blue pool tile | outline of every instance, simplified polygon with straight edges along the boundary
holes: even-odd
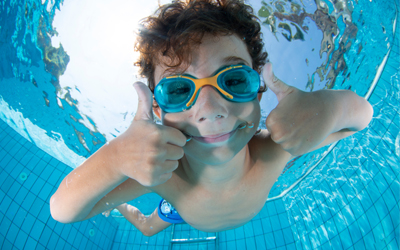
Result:
[[[371,230],[371,227],[368,219],[367,218],[366,214],[363,214],[357,221],[357,222],[359,226],[360,231],[363,237],[368,234]]]
[[[383,176],[381,172],[377,173],[374,177],[374,181],[378,189],[381,194],[385,192],[389,185],[388,184]]]
[[[22,155],[20,161],[19,161],[22,165],[26,166],[30,165],[28,163],[34,155],[30,152],[26,150],[24,151],[26,151],[24,155]],[[33,168],[34,167],[30,166],[29,167],[33,167],[31,168],[28,169],[32,170]],[[17,155],[19,153],[18,151]],[[22,147],[21,150],[23,149]]]
[[[253,220],[252,222],[252,226],[254,230],[254,235],[262,235],[263,233],[261,220],[257,219],[259,220]]]
[[[252,237],[254,237],[254,231],[252,225],[254,224],[250,223],[247,223],[242,227],[244,231],[245,238]]]
[[[56,222],[55,226],[54,226],[53,230],[56,234],[61,235],[63,228],[68,224],[64,224],[62,223]]]
[[[21,227],[27,215],[27,211],[25,210],[21,207],[19,207],[19,208],[16,215],[15,216],[13,222],[15,224],[19,227]]]
[[[279,229],[281,229],[282,228],[280,224],[279,217],[276,215],[272,215],[274,216],[270,216],[269,220],[270,220],[272,227],[274,230]]]
[[[48,165],[47,164],[40,175],[40,177],[44,179],[45,180],[49,180],[49,178],[51,175],[54,169],[52,166]]]
[[[6,235],[6,239],[9,241],[14,244],[16,238],[18,233],[19,229],[15,224],[11,224]]]
[[[354,244],[354,249],[358,250],[362,250],[367,249],[365,246],[364,242],[362,239],[360,240]]]
[[[28,194],[28,190],[26,188],[22,187],[21,187],[14,199],[14,201],[18,203],[19,204],[21,204],[24,200],[27,194]]]
[[[276,248],[275,239],[274,234],[272,233],[266,233],[264,236],[266,242],[267,248],[268,249]]]
[[[40,160],[40,158],[39,158],[34,155],[32,157],[26,165],[25,165],[28,169],[33,170],[36,166],[37,164]]]
[[[362,234],[359,227],[359,224],[355,222],[356,223],[351,224],[348,228],[353,242],[356,242],[362,239]]]
[[[29,191],[22,203],[21,206],[22,207],[27,210],[29,211],[33,203],[37,196],[36,196],[30,192]]]
[[[14,202],[12,202],[8,208],[5,214],[8,219],[13,220],[18,210],[19,206],[19,205]]]
[[[53,186],[48,183],[46,183],[43,187],[39,194],[39,196],[42,200],[47,201],[49,200],[50,196],[51,193],[54,187],[55,186]]]
[[[341,212],[344,217],[347,224],[348,225],[352,224],[355,220],[355,216],[353,215],[353,211],[352,211],[350,206],[348,205],[346,205],[341,211]]]
[[[242,249],[256,249],[255,239],[254,236],[252,237],[246,238],[245,241],[246,245],[245,248]]]
[[[61,238],[59,238],[57,242],[57,244],[55,248],[56,249],[65,249],[65,244],[66,244],[65,240],[64,240]]]
[[[41,159],[40,158],[38,162],[32,171],[34,173],[39,176],[43,178],[41,175],[42,172],[47,165],[47,163]]]
[[[44,230],[45,226],[46,225],[38,220],[36,220],[34,224],[30,233],[30,238],[31,236],[34,240],[39,241],[40,237],[42,234]]]
[[[239,228],[234,229],[235,237],[235,239],[243,239],[245,238],[244,229],[243,227],[239,227]]]
[[[52,232],[48,242],[46,246],[49,249],[58,249],[56,248],[59,237],[57,234],[53,233]],[[84,249],[83,247],[82,249]]]
[[[18,248],[19,249],[23,249],[26,242],[28,238],[28,234],[24,233],[26,232],[20,231],[19,230],[14,246]]]
[[[282,230],[274,230],[273,234],[275,241],[276,247],[280,247],[285,245],[285,241]]]
[[[41,178],[37,178],[34,184],[30,190],[33,194],[38,195],[39,195],[40,192],[45,184],[45,181]]]
[[[65,224],[60,235],[63,239],[67,239],[70,232],[71,232],[72,226],[71,224]]]
[[[336,227],[339,233],[343,231],[344,229],[345,231],[346,225],[343,215],[342,216],[341,212],[338,212],[337,214],[333,216],[333,218],[335,222]]]
[[[26,216],[22,225],[21,228],[24,232],[29,233],[31,230],[35,222],[36,218],[31,215],[28,213]]]
[[[314,230],[309,233],[309,237],[311,245],[312,248],[315,249],[319,248],[321,244],[320,241],[318,233]]]
[[[50,204],[46,203],[45,204],[42,208],[37,218],[42,222],[46,224],[50,217],[50,210],[49,205]]]
[[[24,168],[21,164],[17,163],[17,165],[15,165],[10,174],[13,179],[18,179],[21,173],[23,172]]]
[[[15,181],[12,177],[11,179],[8,175],[8,178],[5,179],[1,185],[1,190],[6,193],[7,193],[14,182]]]
[[[381,196],[376,202],[374,205],[376,209],[380,219],[382,220],[385,216],[386,217],[389,212],[389,210],[387,208],[386,204],[385,204],[383,199]]]
[[[0,227],[0,234],[4,236],[6,236],[10,226],[11,226],[11,220],[9,220],[9,219],[5,217],[1,222]]]
[[[291,229],[290,228],[286,228],[282,230],[282,231],[284,238],[285,244],[287,245],[294,242],[293,234]]]
[[[21,187],[21,184],[19,183],[14,181],[12,185],[7,193],[8,196],[11,197],[15,197]]]
[[[372,229],[372,232],[374,236],[375,240],[375,242],[379,242],[385,239],[385,236],[383,228],[381,224],[378,224],[377,226]]]
[[[62,175],[62,172],[56,169],[53,169],[53,171],[48,180],[48,183],[53,184],[51,185],[56,186],[57,183]]]
[[[6,239],[5,238],[2,248],[5,249],[13,249],[13,244],[9,241]]]
[[[268,233],[272,232],[272,228],[271,223],[269,219],[264,219],[262,220],[261,220],[263,228],[264,233]]]
[[[264,239],[263,235],[259,235],[255,237],[256,245],[257,246],[256,249],[266,249],[265,239]]]
[[[36,181],[38,177],[36,177],[38,176],[32,173],[31,172],[28,176],[28,178],[24,181],[23,185],[27,190],[28,188],[28,190],[32,188],[33,184],[35,184]]]
[[[5,196],[1,202],[0,205],[0,213],[1,211],[4,215],[6,213],[9,208],[10,204],[11,206],[12,200],[7,196]]]
[[[353,244],[350,234],[348,229],[347,228],[344,230],[339,234],[341,241],[342,244],[344,249],[346,249],[350,248]]]
[[[34,249],[36,250],[41,249],[37,247],[38,242],[30,237],[28,237],[28,238],[25,245],[24,250],[27,250]],[[44,247],[43,248],[44,250]]]
[[[326,243],[328,240],[329,242],[329,236],[327,231],[324,225],[319,226],[321,227],[316,228],[316,231],[319,237],[320,244],[322,245]]]

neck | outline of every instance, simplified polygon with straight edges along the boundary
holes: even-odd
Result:
[[[232,184],[234,185],[241,181],[244,175],[248,172],[250,165],[248,161],[250,160],[249,153],[248,144],[242,150],[237,153],[234,157],[226,162],[218,164],[209,164],[194,157],[186,155],[182,158],[181,162],[185,173],[191,182],[209,188],[215,188]]]

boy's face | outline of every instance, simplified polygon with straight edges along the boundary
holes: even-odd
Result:
[[[172,113],[166,113],[159,108],[155,108],[155,112],[161,119],[164,125],[173,127],[185,133],[193,136],[192,140],[188,142],[184,148],[185,155],[211,165],[221,164],[230,160],[248,143],[256,131],[261,117],[259,101],[261,95],[252,101],[243,103],[231,102],[222,97],[218,91],[214,87],[208,86],[204,86],[200,91],[197,99],[194,105],[188,110],[182,112]],[[190,65],[183,65],[183,69],[187,68],[183,73],[181,68],[179,73],[189,74],[199,79],[213,76],[221,67],[237,64],[244,64],[252,67],[252,61],[244,42],[235,35],[225,36],[219,36],[205,35],[199,47],[193,51],[192,57],[192,61]],[[163,62],[168,62],[166,58],[161,58],[159,63],[155,69],[155,82],[157,83],[163,78],[169,75],[175,75],[176,71],[171,73]],[[238,127],[245,122],[254,123],[254,127],[239,130]]]

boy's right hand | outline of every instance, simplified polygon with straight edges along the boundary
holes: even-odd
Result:
[[[152,110],[153,104],[152,94],[148,87],[142,83],[138,82],[134,84],[139,100],[137,112],[131,125],[125,132],[110,142],[110,146],[114,149],[113,155],[116,165],[124,175],[137,181],[142,185],[148,187],[159,185],[170,179],[174,170],[178,167],[178,160],[182,158],[184,154],[183,147],[186,143],[186,136],[180,131],[171,127],[160,125],[154,123]]]

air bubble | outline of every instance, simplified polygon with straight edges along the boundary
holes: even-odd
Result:
[[[25,181],[27,179],[28,175],[24,172],[22,172],[19,176],[20,180]]]

